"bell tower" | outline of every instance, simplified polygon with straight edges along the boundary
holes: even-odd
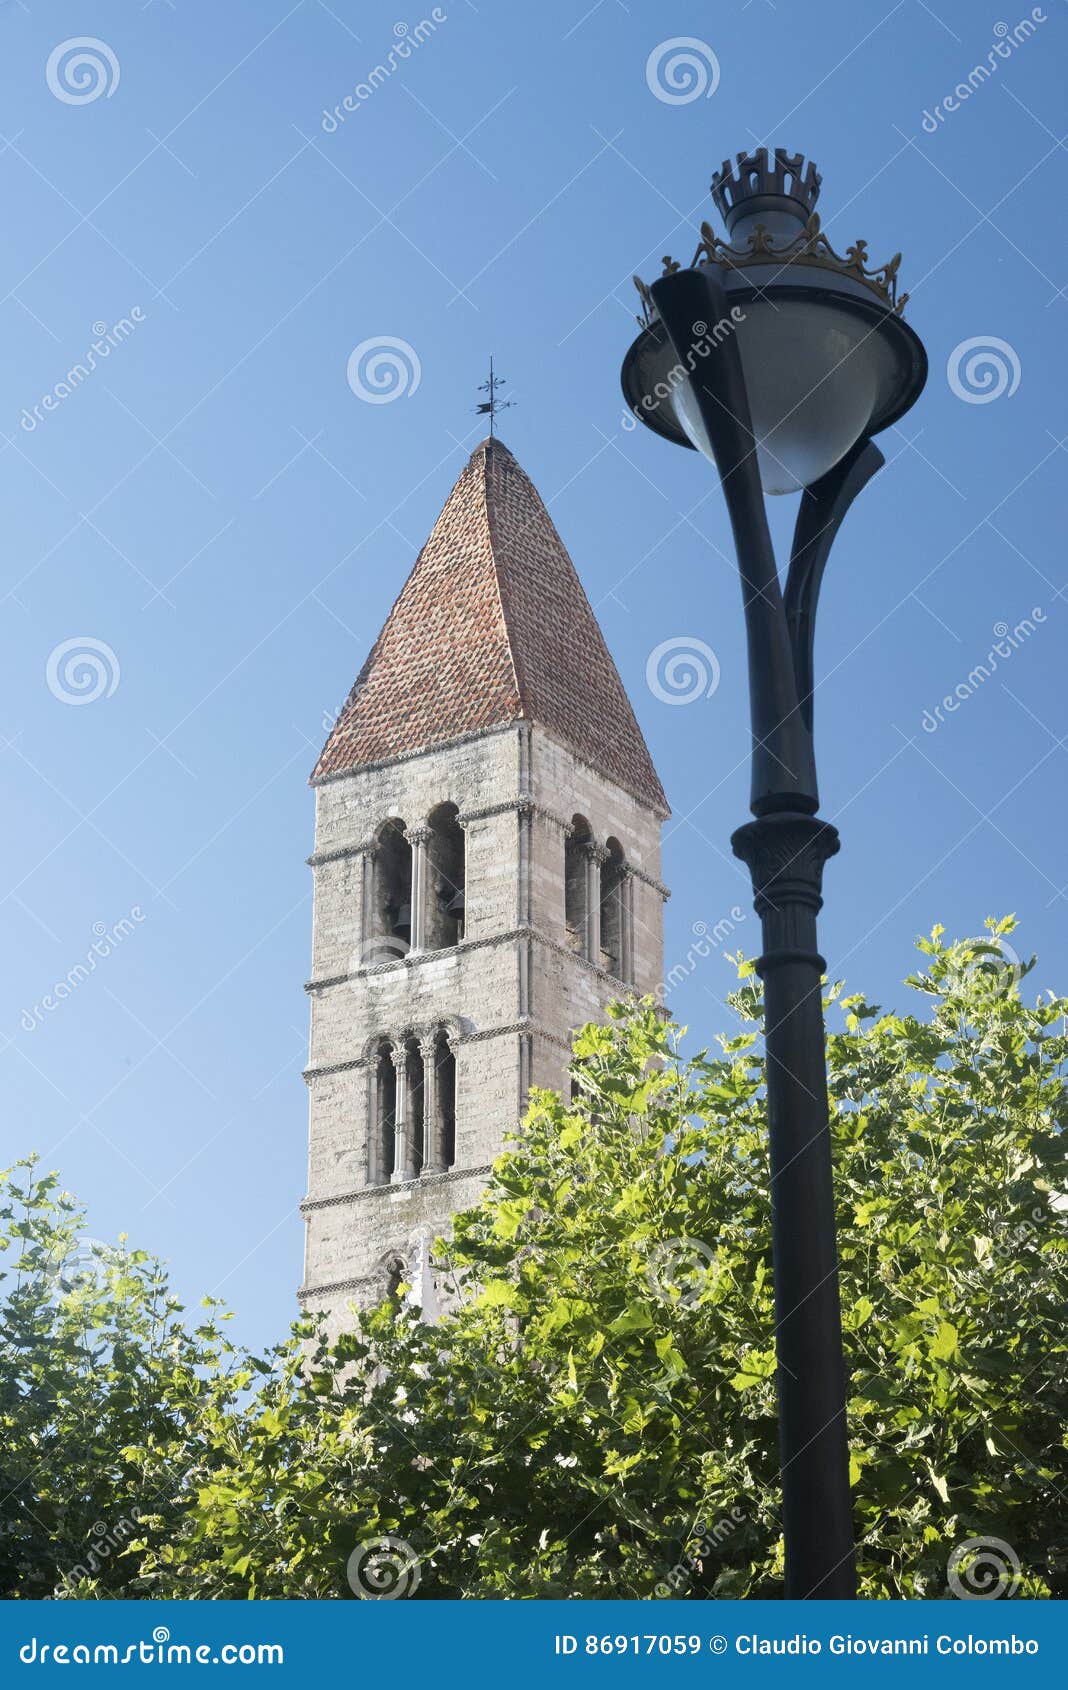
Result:
[[[316,796],[309,1086],[310,1120],[304,1303],[342,1328],[349,1303],[372,1303],[403,1279],[429,1314],[438,1306],[429,1252],[455,1212],[476,1200],[505,1135],[518,1125],[530,1085],[566,1089],[571,1032],[626,992],[656,993],[663,978],[660,831],[668,806],[635,716],[572,563],[533,484],[499,438],[478,446],[457,481],[352,689],[311,778]]]

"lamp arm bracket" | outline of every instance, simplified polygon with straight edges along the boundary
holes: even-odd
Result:
[[[814,656],[815,615],[823,574],[837,533],[854,500],[885,461],[882,451],[864,436],[830,471],[804,490],[796,522],[783,602],[801,715],[810,734],[813,727]]]
[[[687,380],[714,454],[731,524],[741,580],[747,641],[750,706],[753,740],[752,805],[755,815],[783,809],[812,814],[819,805],[811,737],[799,711],[795,669],[758,466],[756,444],[740,353],[735,335],[709,341],[709,325],[729,319],[729,304],[715,265],[669,273],[652,284],[649,293],[677,359],[678,380]]]

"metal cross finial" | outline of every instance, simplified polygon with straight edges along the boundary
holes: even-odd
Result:
[[[497,412],[511,407],[514,402],[498,400],[496,390],[505,383],[505,378],[499,378],[495,376],[492,356],[491,355],[488,381],[479,385],[479,390],[488,393],[487,401],[479,403],[476,407],[476,414],[489,416],[490,439],[494,438],[494,422]]]

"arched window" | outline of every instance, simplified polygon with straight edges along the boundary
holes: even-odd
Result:
[[[424,1158],[424,1063],[419,1041],[413,1036],[406,1035],[393,1043],[391,1052],[396,1074],[396,1095],[393,1160],[391,1171],[386,1177],[394,1183],[403,1183],[417,1178],[422,1169]]]
[[[369,1139],[369,1180],[372,1185],[389,1183],[394,1168],[396,1125],[397,1076],[390,1042],[384,1038],[377,1045],[374,1055],[371,1098],[373,1114],[372,1129]]]
[[[607,854],[601,868],[600,919],[601,965],[610,973],[621,980],[627,978],[629,944],[626,869],[623,851],[618,840],[609,838],[606,846]]]
[[[413,1034],[396,1040],[382,1038],[374,1048],[371,1090],[372,1123],[369,1138],[369,1184],[403,1183],[418,1178],[426,1159],[426,1117],[425,1048]]]
[[[453,946],[463,938],[465,917],[465,831],[459,824],[457,805],[443,802],[430,814],[427,825],[426,906],[424,922],[424,944],[426,949],[437,950]]]
[[[570,949],[590,960],[590,910],[589,889],[590,867],[589,859],[593,841],[590,824],[583,816],[574,815],[565,843],[565,907],[566,941]]]
[[[404,1172],[408,1177],[417,1178],[423,1169],[425,1158],[424,1069],[424,1063],[419,1042],[413,1038],[405,1041],[405,1052],[407,1059],[408,1110],[407,1118],[408,1156]]]
[[[403,821],[392,817],[378,829],[374,858],[371,904],[366,934],[365,954],[368,964],[390,961],[407,954],[411,944],[412,898],[412,852]]]
[[[423,1086],[422,1091],[423,1126],[422,1133],[423,1154],[421,1169],[428,1174],[443,1174],[455,1163],[456,1066],[452,1041],[447,1031],[439,1028],[428,1032],[421,1041]]]

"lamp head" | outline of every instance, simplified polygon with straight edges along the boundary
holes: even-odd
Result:
[[[713,178],[712,194],[728,228],[726,241],[705,223],[691,269],[715,266],[730,305],[729,320],[694,324],[694,355],[683,369],[646,286],[636,280],[645,310],[643,331],[629,351],[623,367],[623,391],[634,413],[658,434],[713,457],[691,380],[695,361],[714,357],[723,337],[735,336],[746,383],[762,485],[769,495],[796,491],[817,481],[862,437],[889,427],[917,400],[927,375],[924,347],[900,314],[908,296],[896,296],[900,253],[880,268],[868,266],[866,242],[858,241],[839,256],[821,232],[815,206],[823,179],[813,163],[796,154],[762,148],[725,163]],[[673,260],[665,259],[666,275],[680,269]]]

